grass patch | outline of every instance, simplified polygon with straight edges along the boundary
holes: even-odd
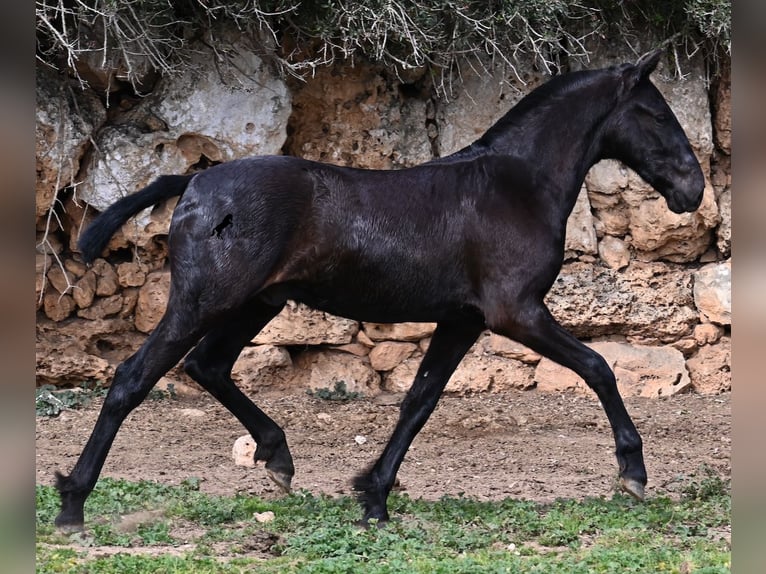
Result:
[[[433,503],[394,493],[389,500],[393,520],[384,528],[359,529],[354,523],[361,517],[357,502],[349,497],[334,498],[300,491],[274,501],[241,495],[231,497],[211,496],[199,491],[198,481],[190,480],[179,486],[101,479],[86,506],[87,533],[68,536],[57,532],[51,524],[58,509],[58,496],[52,487],[37,486],[37,573],[197,572],[340,573],[344,572],[395,573],[440,573],[509,572],[553,573],[670,572],[722,573],[730,571],[730,491],[728,483],[710,474],[691,478],[679,500],[659,496],[641,504],[625,496],[557,501],[548,505],[513,499],[485,502],[465,497],[446,497]],[[258,524],[253,515],[269,510],[276,515],[273,521]]]

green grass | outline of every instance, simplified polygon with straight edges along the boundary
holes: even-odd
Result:
[[[688,479],[679,500],[659,496],[641,504],[621,495],[583,500],[560,500],[548,505],[513,499],[483,502],[461,496],[429,502],[394,493],[389,505],[394,520],[384,528],[361,529],[355,525],[361,513],[352,497],[335,498],[300,491],[275,501],[249,496],[219,497],[200,493],[198,481],[189,480],[179,486],[101,479],[86,506],[87,533],[66,536],[51,526],[58,509],[58,496],[52,487],[37,486],[37,573],[212,573],[217,572],[312,573],[567,573],[730,573],[730,495],[728,483],[709,474]],[[257,523],[254,514],[272,510],[274,521]]]

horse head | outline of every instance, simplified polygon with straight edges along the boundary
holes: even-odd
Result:
[[[604,157],[617,159],[635,171],[665,198],[670,209],[677,214],[696,210],[701,203],[705,183],[703,173],[684,131],[665,99],[649,78],[656,67],[662,52],[656,50],[642,58],[635,64],[626,64],[613,68],[618,75],[618,102],[606,123],[603,144]]]

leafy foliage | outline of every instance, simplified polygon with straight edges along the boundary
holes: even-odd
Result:
[[[335,381],[332,389],[328,388],[321,388],[314,390],[308,390],[307,393],[311,396],[324,400],[331,401],[339,401],[343,402],[363,398],[363,394],[355,391],[348,391],[345,381]]]

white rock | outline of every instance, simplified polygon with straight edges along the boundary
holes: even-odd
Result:
[[[256,512],[253,516],[257,523],[267,523],[273,521],[275,518],[275,513],[272,511],[265,511],[260,513]]]
[[[254,467],[255,465],[253,458],[256,448],[256,444],[251,435],[247,434],[239,437],[234,443],[232,450],[232,454],[235,466]]]

